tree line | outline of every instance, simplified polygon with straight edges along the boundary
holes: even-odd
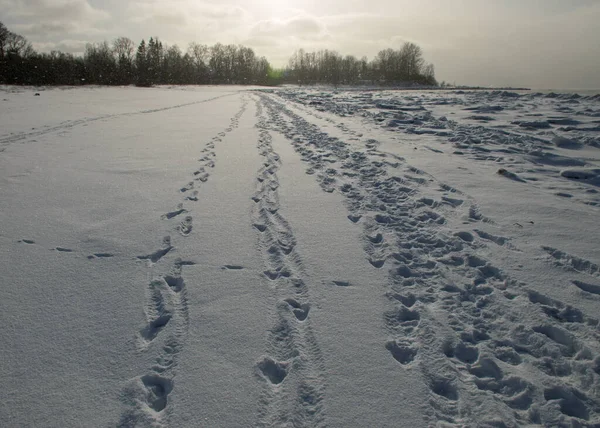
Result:
[[[105,42],[87,44],[82,56],[56,51],[48,53],[37,53],[25,38],[10,31],[0,21],[0,83],[26,85],[79,85],[86,84],[151,86],[155,84],[220,84],[275,85],[282,83],[317,84],[355,84],[363,82],[380,83],[416,83],[430,85],[436,85],[433,66],[425,64],[421,49],[415,44],[407,43],[399,50],[386,49],[382,51],[370,62],[364,57],[359,60],[350,55],[343,56],[336,52],[327,50],[311,53],[300,50],[295,52],[284,69],[274,70],[266,58],[257,56],[251,48],[233,44],[224,45],[220,43],[211,46],[192,42],[184,53],[177,45],[168,46],[156,37],[141,41],[138,46],[128,37],[119,37],[110,44]]]
[[[286,81],[304,84],[353,84],[362,83],[399,84],[408,84],[437,85],[433,65],[424,62],[422,49],[414,43],[406,42],[400,50],[387,49],[380,51],[372,61],[368,61],[366,57],[359,59],[351,55],[343,56],[335,51],[323,50],[316,52],[306,52],[301,49],[295,52],[289,61],[286,77]]]

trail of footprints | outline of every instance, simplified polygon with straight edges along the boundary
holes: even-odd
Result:
[[[389,299],[389,310],[382,316],[391,338],[383,345],[405,370],[419,370],[432,392],[424,410],[428,424],[499,426],[539,425],[546,426],[598,426],[600,419],[600,338],[597,319],[587,317],[578,309],[530,290],[478,255],[478,249],[490,243],[510,247],[508,239],[475,229],[477,236],[465,231],[450,235],[440,230],[445,221],[444,215],[463,205],[459,191],[439,183],[444,195],[438,202],[422,195],[421,190],[433,180],[422,172],[405,164],[402,159],[386,160],[376,152],[376,142],[367,142],[365,151],[356,151],[340,140],[322,132],[269,95],[260,94],[261,102],[268,110],[267,127],[283,133],[308,165],[307,174],[314,175],[325,192],[337,191],[345,196],[351,222],[363,225],[366,255],[374,268],[389,270],[386,295]],[[553,249],[546,249],[557,262],[596,277],[598,266]],[[491,221],[482,215],[474,203],[464,213],[464,220],[473,223]],[[592,293],[600,291],[600,287],[578,281],[575,286]]]
[[[350,140],[358,136],[342,123],[338,123],[315,112],[315,105],[317,110],[341,117],[352,116],[362,118],[396,133],[400,131],[408,134],[423,135],[434,135],[442,138],[437,141],[447,144],[446,151],[461,156],[465,155],[475,160],[493,162],[518,171],[518,175],[503,168],[502,176],[523,183],[544,189],[561,198],[573,198],[572,194],[561,190],[569,190],[574,184],[556,178],[560,170],[539,166],[545,163],[551,164],[555,161],[567,162],[547,144],[555,136],[555,132],[569,132],[571,138],[598,147],[591,134],[575,127],[560,127],[562,121],[571,122],[571,118],[558,118],[539,113],[532,116],[539,116],[540,123],[548,125],[547,131],[541,131],[534,126],[525,126],[529,120],[512,122],[509,126],[495,124],[495,115],[504,110],[513,110],[516,106],[536,110],[540,105],[535,102],[528,102],[521,98],[519,103],[514,104],[514,98],[508,102],[501,93],[489,93],[443,100],[442,104],[455,106],[468,111],[488,110],[488,116],[477,115],[470,117],[478,123],[461,123],[443,116],[436,116],[431,108],[440,105],[440,99],[404,96],[389,100],[391,109],[381,109],[377,113],[372,110],[382,100],[370,95],[358,103],[356,98],[349,105],[346,101],[332,99],[313,95],[309,98],[300,96],[294,91],[279,91],[278,95],[290,102],[301,111],[334,124],[338,128],[351,135]],[[596,189],[588,187],[583,189],[586,195],[572,200],[576,202],[592,206],[599,206]],[[575,112],[565,104],[558,103],[556,113],[569,116]],[[419,146],[437,153],[445,152],[422,144]],[[545,180],[541,181],[530,173],[546,175]],[[495,106],[481,106],[481,102],[496,104]],[[553,181],[551,185],[543,185],[547,181]],[[532,101],[531,96],[524,96]]]
[[[104,259],[111,258],[115,256],[115,254],[108,252],[97,252],[87,256],[88,260],[100,259]],[[70,248],[61,246],[57,246],[49,249],[52,251],[56,251],[60,253],[77,253],[77,250]],[[31,239],[21,239],[16,242],[20,243],[33,246],[40,245],[35,240]]]
[[[258,421],[258,426],[298,426],[315,427],[324,426],[325,420],[323,404],[324,392],[323,369],[321,352],[311,327],[309,288],[304,279],[302,260],[295,249],[296,243],[293,231],[279,211],[278,179],[277,174],[280,164],[279,156],[272,150],[270,133],[266,130],[261,104],[257,104],[257,111],[259,134],[258,148],[263,161],[256,177],[257,190],[251,198],[253,202],[252,217],[264,263],[264,281],[273,291],[275,302],[274,325],[268,334],[267,355],[262,357],[256,366],[257,375],[266,382],[264,391],[260,399]]]
[[[234,92],[209,98],[204,100],[196,101],[175,105],[162,107],[134,112],[129,112],[96,116],[96,117],[85,118],[65,121],[53,126],[47,126],[43,128],[28,132],[13,133],[6,135],[0,135],[0,152],[4,151],[8,145],[23,140],[29,140],[36,141],[32,139],[49,133],[64,131],[81,125],[85,125],[94,122],[123,117],[159,112],[205,103],[222,98],[234,95],[238,92]]]
[[[156,354],[155,362],[146,374],[130,380],[122,391],[122,398],[125,408],[118,423],[118,427],[149,426],[164,426],[167,422],[169,411],[169,394],[173,391],[178,358],[186,339],[189,327],[189,314],[186,293],[186,284],[182,274],[183,268],[196,263],[176,257],[170,261],[166,261],[176,250],[171,236],[165,236],[160,248],[151,253],[136,257],[148,263],[150,280],[147,287],[145,307],[146,323],[140,330],[137,337],[138,348],[142,352],[152,352]],[[239,126],[239,120],[247,108],[247,100],[243,98],[242,107],[232,118],[228,127],[212,139],[201,151],[200,166],[192,175],[192,180],[178,190],[183,196],[183,201],[173,210],[161,215],[163,220],[176,222],[175,229],[184,239],[193,233],[193,217],[183,204],[198,201],[199,186],[207,181],[216,162],[215,144]]]

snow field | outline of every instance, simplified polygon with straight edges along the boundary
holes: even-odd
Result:
[[[598,97],[482,92],[453,93],[281,90],[91,88],[44,92],[34,99],[32,91],[3,88],[0,191],[3,202],[0,236],[3,274],[2,389],[2,426],[144,426],[595,426],[600,422],[599,263],[597,243]]]

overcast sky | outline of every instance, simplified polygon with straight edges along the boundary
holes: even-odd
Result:
[[[307,50],[334,49],[343,54],[372,57],[382,48],[398,48],[406,41],[415,42],[423,48],[426,60],[435,64],[437,80],[460,84],[567,89],[600,89],[600,0],[296,0],[231,0],[225,2],[189,0],[0,0],[0,19],[9,29],[26,37],[40,51],[58,50],[81,53],[87,42],[111,40],[119,36],[128,36],[137,44],[143,38],[158,36],[165,44],[178,44],[184,51],[190,41],[211,44],[217,42],[243,44],[254,48],[257,54],[266,56],[274,66],[284,66],[294,49],[302,47]]]

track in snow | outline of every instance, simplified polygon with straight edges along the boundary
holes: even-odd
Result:
[[[45,127],[43,129],[33,130],[29,132],[23,132],[0,136],[0,152],[4,151],[8,145],[19,141],[28,140],[43,135],[62,131],[93,122],[121,117],[126,117],[144,114],[160,112],[190,106],[205,103],[222,98],[238,94],[238,92],[212,97],[208,99],[180,104],[150,109],[131,112],[116,114],[101,115],[95,117],[65,121],[57,125]]]
[[[458,426],[482,423],[516,426],[526,424],[557,425],[597,420],[600,413],[598,394],[600,379],[600,356],[598,320],[587,317],[578,309],[530,290],[527,285],[510,277],[480,253],[489,244],[506,245],[509,239],[480,232],[476,236],[467,231],[458,231],[451,235],[440,230],[447,216],[458,216],[470,224],[488,220],[475,204],[467,204],[460,193],[405,163],[403,159],[392,159],[376,150],[377,141],[366,141],[365,150],[357,150],[308,122],[291,107],[273,95],[259,94],[268,112],[268,127],[285,135],[308,165],[307,174],[313,174],[325,192],[338,192],[345,196],[349,220],[363,227],[365,252],[374,269],[388,269],[387,293],[390,309],[381,316],[389,333],[389,342],[382,344],[399,364],[399,369],[418,370],[432,392],[423,410],[430,425],[441,421]],[[592,275],[596,274],[595,265],[553,250],[548,252],[561,264],[574,265]],[[438,199],[421,195],[423,187],[437,187],[440,193]]]
[[[144,311],[147,319],[146,325],[139,331],[137,341],[140,352],[152,352],[155,356],[155,363],[146,374],[134,378],[128,381],[120,396],[125,407],[118,425],[119,427],[150,426],[168,426],[169,404],[169,395],[174,387],[177,364],[179,355],[184,346],[189,328],[189,312],[186,294],[186,283],[182,274],[184,266],[193,266],[195,262],[176,257],[172,260],[163,261],[177,248],[171,236],[165,236],[160,248],[149,254],[136,257],[148,263],[150,280],[147,287]],[[176,222],[175,230],[183,238],[188,238],[193,232],[193,218],[183,204],[198,201],[199,186],[207,181],[210,176],[209,170],[215,167],[215,144],[239,126],[239,120],[247,108],[247,100],[243,98],[240,110],[232,117],[228,126],[209,141],[201,151],[202,156],[199,160],[201,167],[192,173],[192,181],[179,188],[179,192],[183,197],[183,201],[173,210],[161,215],[163,220]]]
[[[258,148],[264,162],[256,174],[257,189],[252,198],[254,205],[252,212],[252,221],[258,237],[259,246],[264,262],[264,281],[266,286],[273,290],[274,301],[273,326],[268,334],[267,353],[256,365],[257,374],[266,384],[260,400],[258,426],[280,426],[317,427],[326,425],[324,406],[325,386],[321,351],[311,327],[309,285],[306,280],[302,261],[295,248],[296,240],[293,230],[279,211],[278,178],[277,174],[280,164],[280,159],[271,146],[271,136],[265,126],[263,108],[258,103],[257,111],[259,134]]]

